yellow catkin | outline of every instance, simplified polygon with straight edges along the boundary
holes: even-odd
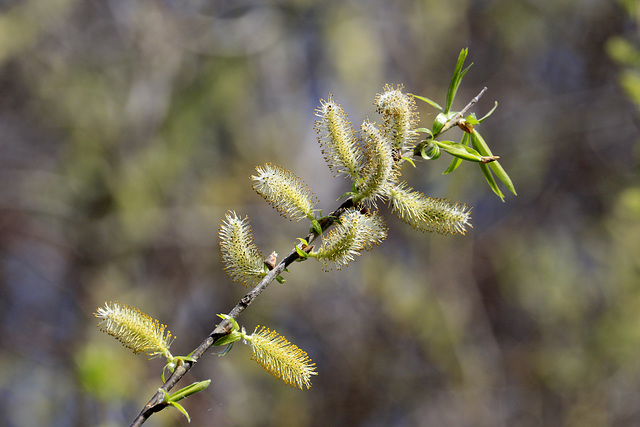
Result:
[[[259,194],[279,212],[284,216],[288,217],[293,220],[298,220],[305,217],[313,217],[313,208],[315,204],[312,200],[312,194],[304,182],[298,176],[286,169],[274,164],[266,163],[265,165],[256,167],[257,175],[250,176],[254,182],[253,187]]]
[[[174,338],[169,330],[165,332],[166,326],[135,308],[116,302],[106,302],[104,307],[99,307],[94,315],[102,321],[98,325],[100,330],[114,337],[126,347],[132,350],[135,354],[144,353],[152,357],[164,356],[168,358],[172,358],[169,348]]]
[[[374,103],[377,107],[377,111],[384,117],[384,126],[387,136],[392,139],[394,149],[406,150],[413,147],[413,143],[417,137],[417,133],[414,130],[418,122],[418,117],[415,101],[411,96],[401,93],[403,88],[400,84],[397,88],[387,84],[383,89],[382,93],[377,95]]]
[[[258,248],[254,243],[248,218],[240,219],[234,211],[227,213],[219,231],[220,246],[224,268],[228,275],[233,281],[246,285],[256,285],[264,276],[264,258]]]
[[[267,328],[263,327],[258,327],[254,333],[246,338],[253,350],[252,360],[254,360],[272,375],[289,385],[301,389],[311,387],[311,376],[317,375],[315,365],[307,355],[307,353],[297,347],[275,331],[271,331]]]
[[[356,139],[352,125],[342,107],[334,101],[333,96],[329,95],[328,100],[320,100],[320,105],[316,110],[316,116],[320,119],[315,123],[315,128],[318,134],[318,139],[329,168],[336,174],[342,173],[352,177],[354,180],[358,178],[361,165],[361,154],[356,143]]]
[[[428,197],[408,186],[405,182],[401,182],[390,191],[390,202],[393,212],[401,219],[418,230],[443,234],[465,234],[467,226],[471,227],[470,220],[470,210],[463,204],[456,203],[452,204],[448,200]]]

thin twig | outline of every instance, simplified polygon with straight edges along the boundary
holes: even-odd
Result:
[[[484,87],[477,96],[472,99],[464,108],[448,121],[444,125],[440,131],[435,135],[429,135],[426,140],[422,141],[418,144],[417,144],[413,150],[413,154],[416,156],[421,156],[421,152],[424,146],[437,136],[447,131],[453,127],[458,125],[460,121],[465,115],[479,100],[484,94],[487,90],[487,87]]]
[[[174,387],[217,340],[231,332],[232,324],[227,320],[223,320],[209,335],[190,355],[194,361],[185,361],[177,367],[171,375],[143,408],[130,427],[139,427],[154,413],[164,409],[167,405],[163,402],[164,394],[162,390],[167,392]],[[277,264],[250,292],[246,294],[228,314],[232,318],[236,319],[288,266],[300,257],[294,248],[290,253]],[[320,223],[323,231],[329,228],[348,208],[353,207],[353,202],[350,197],[344,203],[328,216],[323,219]],[[313,230],[304,240],[310,243],[320,236]]]
[[[465,115],[479,100],[487,90],[487,87],[484,87],[479,94],[475,97],[457,114],[444,125],[440,132],[441,133],[445,132],[451,128],[457,125],[458,123]]]

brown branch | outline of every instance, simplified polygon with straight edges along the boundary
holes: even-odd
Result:
[[[171,375],[143,408],[130,427],[141,426],[151,415],[162,410],[168,406],[163,400],[164,396],[163,390],[167,392],[174,387],[217,340],[231,332],[232,326],[228,320],[223,320],[195,350],[189,355],[194,361],[184,361],[177,366]],[[236,319],[288,266],[299,258],[298,252],[294,249],[267,274],[250,292],[246,294],[228,314],[231,318]],[[353,207],[353,202],[350,197],[339,207],[329,215],[319,221],[323,231],[329,228],[348,208]],[[310,243],[320,236],[312,230],[305,240]]]

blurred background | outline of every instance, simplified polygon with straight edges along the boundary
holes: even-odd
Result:
[[[6,426],[128,426],[159,386],[162,361],[137,356],[97,329],[94,310],[111,299],[132,305],[168,325],[177,338],[172,347],[174,356],[190,353],[249,289],[228,280],[219,261],[217,229],[227,210],[250,216],[256,242],[265,255],[275,250],[284,256],[309,226],[282,218],[252,190],[249,178],[255,166],[271,161],[292,170],[310,185],[327,214],[351,184],[328,172],[313,129],[318,101],[332,92],[358,128],[365,116],[378,121],[372,102],[385,83],[404,84],[405,90],[443,103],[458,52],[468,46],[470,68],[453,107],[460,109],[486,85],[489,90],[473,110],[481,117],[498,101],[496,113],[478,128],[513,180],[519,195],[501,200],[492,193],[476,166],[465,162],[453,175],[442,176],[450,160],[448,156],[404,170],[404,179],[428,195],[463,202],[473,207],[473,229],[465,236],[429,235],[414,231],[381,208],[390,229],[387,241],[343,270],[324,272],[316,261],[291,265],[285,285],[272,284],[238,320],[250,332],[259,324],[274,329],[308,352],[319,370],[310,390],[300,391],[275,380],[250,359],[250,348],[238,344],[226,357],[205,356],[180,385],[211,378],[211,387],[183,402],[197,426],[630,426],[640,424],[640,181],[639,177],[640,13],[637,1],[577,0],[331,1],[77,0],[16,0],[0,2],[0,343],[0,424]],[[173,409],[152,416],[148,426],[186,426],[188,421]],[[436,111],[420,102],[421,125],[431,127]],[[450,139],[460,139],[460,130],[451,130]]]

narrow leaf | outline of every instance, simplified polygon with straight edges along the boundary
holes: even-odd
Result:
[[[187,411],[179,404],[175,402],[170,402],[169,405],[174,407],[180,411],[187,419],[190,424],[191,419]]]
[[[417,128],[413,130],[416,132],[422,132],[426,133],[431,137],[433,136],[432,131],[430,129],[426,128]]]
[[[207,380],[203,381],[197,382],[183,388],[176,392],[171,394],[168,401],[171,402],[176,402],[205,389],[209,386],[211,380]]]
[[[415,168],[416,166],[414,161],[409,157],[405,157],[407,156],[403,157],[400,159],[408,162]]]
[[[482,122],[486,119],[494,112],[498,105],[498,103],[499,102],[495,101],[494,107],[484,116],[480,119],[477,121],[481,123]]]
[[[517,195],[515,188],[512,181],[504,169],[497,160],[488,164],[491,169],[496,175],[514,195]],[[481,135],[475,130],[471,135],[471,139],[473,147],[484,156],[493,156],[488,146]]]
[[[439,104],[432,100],[428,98],[412,94],[410,95],[416,98],[425,102],[442,112],[443,111],[444,111],[442,107]]]
[[[458,158],[459,157],[454,157],[451,162],[449,166],[443,173],[444,174],[448,174],[452,172],[456,169],[457,169],[460,164],[462,163],[462,159]]]
[[[234,332],[239,330],[240,329],[239,325],[236,320],[232,317],[226,314],[217,314],[217,316],[224,320],[225,320],[229,321],[232,325],[232,329],[231,332]]]
[[[216,346],[222,346],[234,343],[234,342],[239,341],[242,337],[240,333],[236,332],[232,332],[232,333],[226,335],[220,338],[214,342],[215,347]]]
[[[314,219],[310,222],[312,223],[312,228],[316,233],[317,235],[321,235],[322,233],[322,229],[318,221],[319,220]]]
[[[455,113],[439,113],[436,117],[433,124],[432,129],[433,133],[432,136],[433,138],[433,135],[438,135],[444,126],[449,120],[455,116]]]
[[[465,145],[451,141],[434,141],[439,147],[448,153],[456,157],[460,158],[464,160],[478,162],[482,162],[482,156],[474,149]]]
[[[459,157],[454,157],[451,162],[449,166],[443,173],[443,174],[447,174],[451,173],[457,169],[460,165],[462,163],[462,159],[458,158]],[[469,134],[465,132],[460,143],[461,144],[467,146],[469,145]]]
[[[484,175],[487,182],[496,195],[498,195],[504,203],[504,195],[498,187],[489,168],[487,164],[480,163],[480,167]]]
[[[446,101],[446,107],[444,111],[445,114],[449,112],[456,94],[461,82],[463,76],[467,72],[471,65],[469,65],[463,72],[462,69],[463,65],[468,53],[468,49],[466,48],[461,50],[456,65],[448,91]]]

